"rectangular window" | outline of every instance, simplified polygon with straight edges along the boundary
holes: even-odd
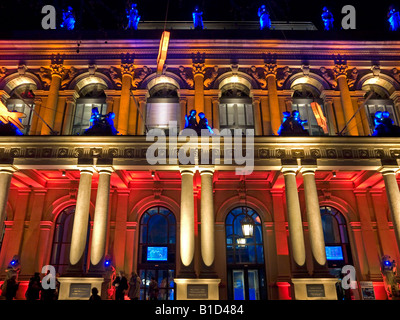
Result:
[[[394,110],[393,102],[390,100],[385,100],[381,99],[383,100],[369,100],[365,106],[366,113],[370,129],[372,135],[373,132],[375,127],[374,120],[375,113],[378,111],[384,112],[385,111],[389,112],[391,118],[394,122],[395,125],[398,125],[398,121]]]
[[[86,129],[90,128],[90,120],[92,112],[92,108],[97,107],[100,114],[107,114],[107,103],[79,103],[79,101],[76,105],[73,126],[71,135],[82,135]]]
[[[247,129],[254,129],[254,122],[253,105],[244,103],[228,103],[224,104],[220,104],[219,107],[220,125],[220,129],[242,129],[243,133]]]
[[[20,112],[26,114],[26,118],[21,118],[21,122],[24,127],[24,129],[20,131],[25,135],[28,135],[29,133],[32,122],[33,113],[34,113],[33,109],[35,108],[34,104],[28,101],[29,105],[30,106],[27,105],[22,101],[18,99],[8,99],[7,102],[7,108],[9,111],[13,111]]]
[[[149,130],[151,129],[158,128],[163,129],[168,136],[169,133],[169,122],[175,122],[177,127],[177,133],[179,132],[180,124],[180,104],[175,102],[153,102],[151,103],[147,103],[146,108],[146,125]],[[176,134],[175,132],[170,134]]]
[[[316,117],[312,108],[311,103],[313,102],[312,100],[308,101],[304,101],[306,99],[301,99],[302,101],[300,101],[294,98],[292,106],[292,110],[296,110],[299,111],[301,121],[302,120],[307,120],[307,123],[303,124],[304,129],[308,130],[311,137],[312,136],[318,136],[325,135],[323,128],[318,124]],[[319,103],[325,116],[326,118],[326,113],[324,109],[323,108],[323,104]]]

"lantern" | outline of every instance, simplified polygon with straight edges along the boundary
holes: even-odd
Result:
[[[241,220],[240,224],[241,222],[242,231],[244,238],[249,238],[253,237],[254,231],[254,222],[252,218],[247,214],[247,209],[246,207],[245,217]]]

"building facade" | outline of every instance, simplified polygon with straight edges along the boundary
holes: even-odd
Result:
[[[393,299],[387,289],[387,278],[381,269],[382,257],[388,255],[394,260],[399,261],[400,199],[397,177],[400,153],[399,139],[394,137],[373,137],[374,113],[387,110],[397,126],[400,119],[400,41],[224,39],[176,38],[173,31],[162,75],[156,73],[159,39],[82,40],[78,52],[75,40],[30,40],[0,41],[0,96],[8,111],[25,112],[23,136],[0,136],[0,206],[1,212],[0,263],[2,275],[14,256],[18,255],[21,269],[18,278],[21,284],[17,297],[23,299],[29,278],[47,264],[55,266],[60,278],[72,272],[110,276],[109,269],[103,266],[105,261],[129,275],[136,270],[142,280],[141,299],[148,298],[148,282],[153,275],[160,284],[159,299],[177,299],[176,285],[182,279],[215,279],[212,299],[300,299],[294,290],[296,279],[339,279],[344,265],[355,267],[357,288],[350,291],[353,299],[363,299],[360,281],[372,283],[375,299]],[[248,175],[235,172],[244,162],[230,160],[235,148],[227,137],[217,142],[212,137],[187,144],[198,158],[205,151],[222,159],[217,163],[202,161],[186,164],[179,163],[172,157],[187,141],[173,138],[185,127],[185,117],[193,109],[204,113],[211,127],[218,130],[236,129],[243,133],[241,151],[254,155],[254,167]],[[88,136],[83,133],[89,126],[93,106],[103,114],[115,112],[116,136]],[[278,136],[284,113],[298,110],[310,136]],[[165,163],[150,164],[145,154],[154,142],[148,133],[157,127],[168,134],[166,148],[158,150],[158,156],[166,155]],[[244,239],[240,223],[246,215],[253,221],[254,235]],[[245,137],[246,129],[254,130],[253,143]],[[177,123],[175,129],[169,126],[170,121]],[[106,281],[102,291],[111,287]],[[319,117],[314,102],[320,107]]]

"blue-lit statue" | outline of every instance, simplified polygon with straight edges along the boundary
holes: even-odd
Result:
[[[93,107],[92,110],[92,114],[90,120],[90,127],[84,131],[84,135],[102,136],[117,135],[118,133],[114,125],[113,119],[115,118],[115,113],[111,112],[105,115],[101,115],[97,107]]]
[[[185,115],[185,126],[184,128],[194,129],[194,131],[197,127],[198,123],[197,124],[196,114],[196,110],[191,110],[189,114],[190,115]]]
[[[128,24],[126,28],[124,29],[132,29],[137,30],[138,26],[141,16],[139,16],[137,8],[137,4],[132,4],[129,10],[127,9],[126,11],[128,20]]]
[[[326,30],[328,31],[333,29],[333,21],[334,21],[332,13],[326,8],[328,7],[324,7],[323,10],[323,12],[321,16],[324,24],[324,30]]]
[[[192,13],[194,26],[195,29],[202,29],[204,28],[202,15],[203,13],[204,12],[200,12],[198,7],[196,7],[194,12]]]
[[[260,19],[260,29],[262,30],[271,28],[271,22],[270,17],[265,5],[262,5],[258,10],[258,15]]]
[[[200,133],[202,129],[207,129],[210,134],[212,134],[214,133],[212,129],[209,125],[208,123],[208,119],[206,118],[204,113],[202,112],[201,111],[198,115],[200,119],[198,125],[200,131]]]
[[[214,133],[212,129],[209,125],[208,120],[203,112],[198,113],[199,119],[198,123],[196,117],[196,110],[192,109],[194,110],[191,110],[189,115],[185,115],[185,125],[184,129],[192,129],[196,131],[198,135],[201,135],[201,130],[203,129],[207,129],[210,134]]]
[[[283,136],[308,136],[309,134],[308,130],[304,128],[303,124],[307,123],[307,120],[304,120],[300,119],[299,111],[295,110],[294,110],[291,115],[290,112],[283,112],[283,120],[282,124],[278,130],[278,135]]]
[[[374,116],[374,120],[375,128],[373,133],[372,136],[385,137],[399,137],[400,135],[400,127],[396,126],[390,116],[389,112],[385,111],[384,112],[378,111],[377,111]]]
[[[393,5],[389,7],[388,17],[388,21],[390,25],[390,31],[395,31],[400,30],[400,16],[399,11],[397,11],[395,7]]]
[[[73,30],[75,26],[75,23],[76,21],[74,16],[72,7],[68,6],[67,11],[63,10],[62,13],[62,22],[60,26],[61,28],[69,30]]]

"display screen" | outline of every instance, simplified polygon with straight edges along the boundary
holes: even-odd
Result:
[[[325,248],[326,252],[326,256],[327,260],[344,260],[343,256],[342,247],[340,246],[326,246]]]
[[[167,261],[168,259],[168,252],[167,247],[147,247],[147,261]]]

